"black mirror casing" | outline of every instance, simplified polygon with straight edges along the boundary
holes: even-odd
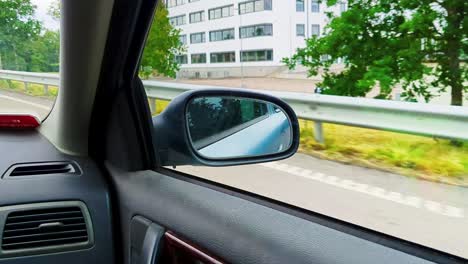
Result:
[[[229,166],[258,163],[279,160],[287,158],[291,156],[297,151],[299,144],[299,125],[297,117],[291,107],[286,103],[280,99],[266,94],[243,89],[199,89],[185,92],[173,99],[162,113],[153,118],[153,143],[158,165],[163,166],[200,165],[211,166]],[[291,122],[292,136],[292,141],[290,147],[286,150],[280,153],[244,158],[220,159],[209,159],[198,154],[193,147],[189,135],[186,119],[186,111],[188,103],[194,98],[208,96],[240,97],[265,101],[275,104],[283,109]]]

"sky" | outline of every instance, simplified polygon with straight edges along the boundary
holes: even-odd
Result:
[[[31,0],[32,4],[36,5],[36,17],[37,19],[42,21],[44,26],[44,27],[55,30],[59,28],[59,21],[56,21],[53,19],[47,14],[49,7],[54,0]]]

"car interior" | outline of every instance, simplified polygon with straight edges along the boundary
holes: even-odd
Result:
[[[129,264],[172,263],[451,263],[466,263],[463,258],[265,197],[175,171],[173,167],[184,165],[227,166],[265,162],[287,158],[296,152],[299,144],[299,124],[293,110],[282,100],[262,93],[243,90],[210,89],[187,92],[176,98],[160,116],[152,117],[143,85],[138,76],[139,63],[158,0],[82,0],[78,1],[62,1],[60,72],[60,91],[52,111],[39,127],[18,129],[0,128],[0,263],[11,264],[34,263],[122,263]],[[186,121],[188,105],[204,97],[234,98],[275,105],[255,108],[271,109],[243,121],[226,125],[229,131],[220,135],[217,130],[208,135],[199,135],[208,128],[197,129],[192,120]],[[241,130],[243,122],[278,122],[282,126],[274,136],[279,142],[271,149],[263,153],[256,148],[249,149],[251,155],[244,156],[233,150],[236,133]],[[191,136],[205,140],[230,139],[213,150],[192,146]],[[222,153],[223,159],[210,158],[212,152]],[[279,115],[283,115],[282,120],[268,119]]]

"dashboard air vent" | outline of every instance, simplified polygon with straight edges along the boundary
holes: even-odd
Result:
[[[70,206],[66,207],[42,208],[41,209],[23,210],[10,212],[7,216],[2,233],[1,247],[3,251],[16,250],[21,250],[54,246],[60,246],[83,243],[88,243],[89,239],[88,229],[86,220],[82,210],[79,206]]]
[[[71,162],[49,162],[47,163],[31,163],[17,164],[11,167],[6,174],[7,177],[12,177],[31,176],[39,175],[62,174],[79,174],[79,169],[78,171],[77,165]]]

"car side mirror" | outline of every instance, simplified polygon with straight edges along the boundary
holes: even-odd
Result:
[[[208,89],[204,90],[195,90],[183,93],[174,99],[161,114],[153,118],[154,146],[158,161],[161,166],[193,165],[226,166],[256,163],[283,159],[291,156],[297,151],[299,140],[299,127],[297,118],[290,106],[278,98],[268,95],[240,89]]]

